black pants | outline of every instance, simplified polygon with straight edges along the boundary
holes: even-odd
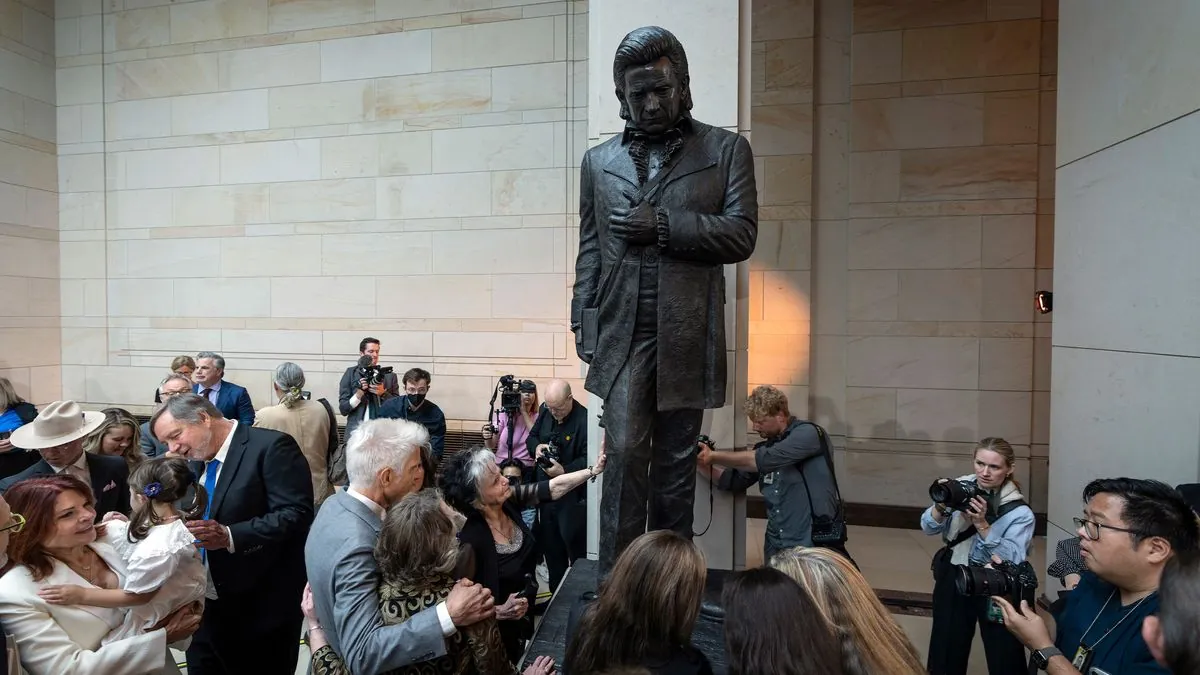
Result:
[[[657,342],[655,336],[642,333],[634,336],[628,357],[604,403],[603,419],[607,459],[600,512],[599,572],[605,577],[621,553],[632,541],[647,530],[670,529],[689,539],[692,535],[696,467],[695,446],[703,418],[703,409],[657,410]]]
[[[537,538],[547,565],[549,589],[552,593],[556,591],[568,568],[575,560],[586,557],[586,501],[582,504],[565,504],[553,503],[544,505],[539,509]],[[570,495],[565,499],[573,499]]]
[[[188,675],[239,675],[245,673],[260,675],[291,675],[295,672],[298,660],[302,615],[297,612],[295,618],[288,617],[281,622],[277,613],[291,612],[291,608],[248,607],[240,603],[226,603],[221,600],[207,600],[201,622],[186,653]],[[254,622],[268,619],[274,625],[267,629],[258,628]]]
[[[1020,642],[1008,632],[1002,624],[992,622],[987,619],[988,597],[964,597],[956,591],[953,573],[946,571],[939,575],[935,583],[933,598],[933,618],[927,667],[930,675],[966,675],[975,628],[978,622],[985,651],[989,675],[1026,675],[1027,661],[1024,648]]]

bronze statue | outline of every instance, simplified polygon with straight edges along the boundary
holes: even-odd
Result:
[[[753,253],[757,231],[757,202],[752,150],[740,135],[693,120],[687,57],[676,36],[661,27],[636,28],[622,40],[615,55],[613,73],[621,117],[627,121],[623,134],[587,151],[581,165],[580,240],[570,321],[580,359],[590,365],[584,387],[605,400],[602,418],[608,461],[601,502],[600,569],[602,576],[631,541],[648,529],[670,529],[691,538],[695,482],[695,447],[705,409],[723,407],[726,393],[725,280],[722,266],[746,260]]]

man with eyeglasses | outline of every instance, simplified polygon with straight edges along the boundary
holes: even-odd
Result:
[[[1075,519],[1081,543],[1081,555],[1087,568],[1056,618],[1057,639],[1052,641],[1044,621],[1024,602],[1019,609],[1000,598],[995,598],[1004,613],[1005,625],[1033,654],[1034,664],[1052,675],[1168,675],[1168,671],[1155,661],[1142,636],[1142,619],[1159,611],[1158,588],[1163,569],[1174,555],[1195,553],[1200,541],[1196,516],[1178,490],[1158,481],[1123,478],[1094,480],[1084,488],[1084,517]]]
[[[159,387],[157,394],[160,405],[170,398],[181,394],[192,393],[192,383],[189,378],[181,374],[174,373],[167,376]],[[149,458],[164,456],[167,451],[167,446],[156,439],[151,432],[148,421],[141,425],[139,446],[144,455]]]

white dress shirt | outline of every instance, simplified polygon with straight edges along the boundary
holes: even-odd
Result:
[[[457,630],[449,614],[445,601],[436,604],[436,611],[444,636],[447,637],[454,635]],[[369,498],[350,487],[346,491],[349,496],[355,499],[363,504],[382,521],[386,514],[386,509]]]
[[[228,434],[214,457],[210,461],[216,461],[220,462],[215,473],[213,484],[214,490],[219,483],[221,473],[225,466],[226,459],[238,424],[238,420],[229,420],[232,425]],[[206,556],[204,565],[208,571],[208,588],[206,594],[207,599],[218,599],[208,562]],[[231,553],[235,553],[235,547],[230,528],[224,525],[229,543],[227,550]],[[204,477],[207,471],[208,462],[206,462],[204,471],[201,475],[200,484],[204,484]],[[213,494],[207,494],[210,503],[213,498]]]
[[[212,404],[216,407],[218,399],[219,393],[223,380],[220,380],[213,385],[207,397]],[[196,392],[197,394],[201,394],[207,387],[198,384]]]

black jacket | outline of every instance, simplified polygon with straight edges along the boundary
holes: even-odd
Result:
[[[659,410],[717,408],[724,406],[726,391],[725,281],[723,265],[745,261],[752,253],[756,244],[758,211],[752,150],[745,138],[729,131],[691,120],[676,168],[661,182],[651,203],[666,215],[668,235],[666,246],[629,246],[609,233],[609,218],[614,209],[630,207],[626,196],[639,190],[638,176],[624,136],[616,136],[586,152],[581,167],[579,245],[570,320],[580,358],[584,359],[581,327],[593,323],[598,326],[596,347],[585,382],[585,389],[606,399],[629,352],[635,323],[639,279],[643,260],[658,262],[657,404]],[[612,279],[601,298],[601,278],[612,270]]]
[[[107,512],[115,511],[128,515],[130,511],[130,499],[128,483],[128,465],[123,457],[105,456],[85,453],[86,460],[96,501],[96,518],[98,522]],[[31,477],[56,475],[55,470],[43,459],[39,459],[36,463],[20,473],[0,480],[0,493],[4,492],[15,483]]]
[[[383,402],[400,395],[398,377],[394,372],[386,374],[383,381],[385,392],[382,396],[371,394],[363,393],[359,405],[351,408],[350,401],[356,391],[360,391],[358,384],[360,378],[359,369],[356,365],[346,369],[339,383],[339,411],[346,419],[345,437],[348,439],[353,430],[361,423],[368,408],[372,407],[372,418],[379,418],[378,409]]]

